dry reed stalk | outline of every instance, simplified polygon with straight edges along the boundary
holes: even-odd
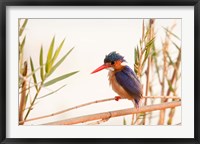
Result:
[[[27,118],[34,105],[38,95],[39,95],[39,93],[42,87],[42,83],[41,85],[37,91],[34,97],[32,102],[31,103],[27,112],[25,116],[24,120],[25,122]],[[21,121],[18,122],[21,123]]]
[[[148,60],[146,74],[146,90],[145,95],[148,96],[149,88],[150,76],[151,62],[152,60],[151,55],[149,55]],[[150,32],[148,36],[148,41],[152,40],[155,36],[154,31],[154,25],[155,19],[150,19],[149,22]],[[144,113],[143,121],[142,124],[145,125],[146,121],[146,114]],[[147,105],[147,99],[145,99],[144,105]],[[151,47],[150,50],[150,54],[152,50],[152,49]]]
[[[172,86],[174,82],[175,82],[177,73],[179,69],[181,61],[181,50],[180,50],[178,55],[174,70],[171,80],[170,81]],[[171,91],[170,88],[168,88],[167,93],[167,95],[170,95]],[[167,102],[167,99],[165,99],[164,102]]]
[[[176,83],[177,82],[176,78],[177,80],[177,72],[178,72],[181,60],[181,51],[180,49],[179,53],[175,66],[173,74],[171,79],[171,83],[172,85],[175,81],[176,79]],[[167,123],[169,125],[171,125],[173,120],[173,118],[175,114],[175,108],[173,108],[170,110],[169,117]],[[167,94],[170,95],[170,91],[171,93],[170,89],[168,89]],[[167,102],[168,100],[169,99],[164,99],[164,102]]]
[[[135,114],[132,115],[131,125],[135,125],[136,124],[137,119],[135,120]],[[135,122],[134,122],[135,121]]]
[[[131,108],[119,110],[107,112],[100,113],[89,115],[77,117],[63,120],[54,122],[52,122],[44,124],[42,125],[69,125],[82,123],[95,120],[109,119],[112,118],[127,115],[134,114],[148,112],[158,110],[164,109],[178,107],[176,106],[181,106],[181,102],[180,101],[178,102],[171,102],[160,104],[148,106],[141,107],[140,109],[135,109]]]
[[[163,50],[162,48],[163,56],[163,72],[161,86],[162,86],[161,89],[161,95],[164,95],[165,91],[165,81],[167,77],[168,66],[167,63],[167,54],[169,46],[170,34],[169,35],[167,31],[166,34],[165,40],[163,44]],[[164,124],[165,114],[165,110],[161,110],[160,113],[158,125],[159,123],[159,125],[163,125]],[[173,25],[170,30],[171,32],[175,26],[176,25]],[[161,99],[161,103],[164,103],[164,101],[165,100]]]
[[[19,108],[19,121],[23,121],[23,118],[24,110],[26,106],[26,94],[27,80],[26,80],[28,65],[27,67],[27,63],[25,60],[24,65],[24,69],[22,74],[24,78],[23,81],[22,85],[22,89],[23,93],[22,91],[21,96]],[[23,124],[22,122],[21,124]]]
[[[161,95],[164,95],[165,87],[164,82],[165,84],[165,80],[167,77],[168,66],[166,65],[167,63],[167,52],[169,45],[169,41],[171,37],[171,33],[167,32],[166,31],[166,36],[165,41],[163,45],[163,53],[164,61],[163,59],[164,63],[163,75],[162,88]],[[161,110],[160,113],[160,118],[158,123],[159,125],[163,125],[164,124],[165,114],[165,110]],[[172,75],[172,80],[169,82],[173,82],[171,84],[172,86],[175,79],[177,72],[177,67],[175,67],[174,70],[173,77]],[[179,54],[177,60],[178,63],[178,58],[180,61],[181,56],[181,54],[180,56],[181,51],[180,49]],[[170,87],[168,87],[167,94],[168,95],[170,95],[171,89],[170,91]],[[175,23],[170,29],[170,31],[172,31],[176,25]],[[162,103],[166,102],[167,101],[166,99],[162,99],[161,102]],[[180,62],[179,60],[178,67],[179,67]],[[177,63],[175,64],[177,65]]]
[[[168,125],[171,125],[172,123],[175,112],[175,108],[171,108],[169,115],[169,118],[167,122]]]

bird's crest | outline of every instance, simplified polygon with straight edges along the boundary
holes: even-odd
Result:
[[[112,52],[107,55],[106,56],[104,60],[104,63],[106,63],[114,61],[121,60],[123,62],[125,62],[124,57],[120,55],[120,54],[115,52],[114,50],[113,52]]]

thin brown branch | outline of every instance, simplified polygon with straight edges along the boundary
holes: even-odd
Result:
[[[107,98],[109,99],[98,100],[90,102],[76,106],[63,110],[50,114],[42,116],[29,119],[28,119],[24,121],[20,121],[20,123],[25,122],[36,120],[46,118],[57,115],[70,111],[76,109],[86,106],[97,103],[105,102],[108,101],[115,100],[115,98]]]
[[[22,123],[32,121],[41,119],[50,117],[65,113],[66,112],[80,108],[86,106],[93,104],[104,102],[115,100],[115,98],[110,98],[106,99],[98,100],[90,102],[83,104],[78,105],[70,108],[66,109],[50,114],[42,116],[29,119],[28,119],[24,121],[21,121],[18,123]],[[176,99],[181,99],[180,97],[172,96],[143,96],[143,98],[153,98],[153,99],[157,98],[161,98]],[[122,99],[124,99],[123,97]]]
[[[82,123],[95,120],[107,119],[121,116],[133,114],[148,112],[158,110],[164,109],[171,108],[179,106],[181,106],[181,102],[180,101],[178,102],[171,102],[160,104],[148,106],[141,107],[140,109],[131,108],[119,110],[107,112],[100,113],[89,115],[82,116],[69,119],[62,120],[60,121],[52,122],[44,124],[45,125],[69,125]]]

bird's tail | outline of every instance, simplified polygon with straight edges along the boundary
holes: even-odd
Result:
[[[144,106],[144,98],[142,98],[139,100],[135,99],[134,102],[135,102],[135,106],[137,109],[143,106]]]

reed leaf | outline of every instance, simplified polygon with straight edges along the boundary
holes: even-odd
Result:
[[[19,43],[19,62],[20,72],[22,75],[23,71],[22,67],[23,63],[23,59],[24,51],[24,47],[26,39],[26,36],[25,36],[22,41],[22,43]]]
[[[27,75],[27,78],[31,76],[37,72],[37,71],[41,69],[42,66],[44,69],[44,63],[43,65],[37,68],[32,72]]]
[[[155,37],[153,38],[146,44],[145,51],[145,55],[144,59],[142,63],[142,65],[143,67],[145,63],[150,54],[153,54],[151,53],[150,52],[151,48],[154,43]]]
[[[138,64],[134,64],[134,71],[137,75],[138,73]]]
[[[55,40],[55,36],[54,36],[51,42],[47,56],[46,64],[45,71],[46,69],[46,73],[48,73],[50,71],[52,63],[52,58],[54,46]]]
[[[125,117],[123,119],[123,125],[127,125],[127,123]]]
[[[164,27],[163,28],[164,30],[179,40],[182,40],[180,38],[168,29]]]
[[[40,61],[39,59],[40,67],[40,75],[42,82],[44,79],[44,74],[43,61],[43,47],[41,45],[40,54]]]
[[[71,49],[58,61],[51,69],[49,73],[47,73],[46,77],[50,76],[57,68],[66,58],[71,52],[73,49],[74,48]]]
[[[52,85],[53,85],[53,84],[65,79],[79,72],[80,71],[74,71],[76,72],[72,72],[58,77],[43,84],[45,85],[42,85],[46,87]]]
[[[135,54],[134,52],[135,57],[134,55],[135,61],[135,63],[137,63],[138,53],[137,49],[135,47]]]
[[[25,19],[23,24],[19,31],[19,36],[21,36],[27,24],[28,20],[29,19]]]
[[[174,63],[168,51],[166,53],[169,60],[169,65],[173,65],[174,67]]]
[[[55,52],[55,53],[52,59],[52,65],[53,65],[59,54],[62,48],[65,41],[65,39],[64,39],[59,46]]]
[[[25,43],[26,39],[26,36],[24,36],[24,37],[21,44],[20,45],[20,50],[19,48],[20,53],[23,53]]]
[[[37,99],[41,99],[51,95],[55,93],[65,87],[67,85],[64,85],[54,91],[51,92],[42,96],[37,98]]]
[[[153,42],[154,44],[155,37],[154,37],[147,43],[145,48],[147,49],[152,46]]]
[[[167,80],[169,88],[169,90],[173,92],[174,94],[175,91],[170,80]]]
[[[30,63],[31,67],[32,75],[34,82],[35,87],[38,92],[37,81],[36,76],[34,72],[35,71],[33,62],[31,56],[30,58]]]
[[[179,47],[176,43],[172,41],[172,43],[180,52],[181,48],[182,47]]]

